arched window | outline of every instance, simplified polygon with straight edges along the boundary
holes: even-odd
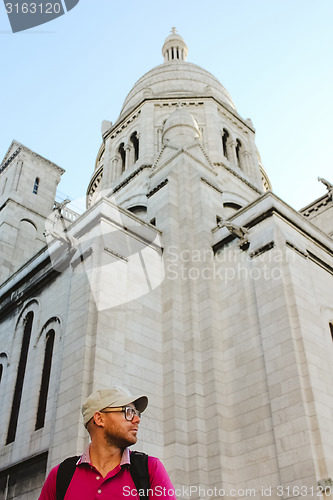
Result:
[[[228,159],[228,155],[227,144],[229,136],[229,134],[227,130],[225,129],[223,129],[222,142],[223,149],[223,153],[224,157]]]
[[[0,385],[2,380],[4,372],[4,368],[7,363],[7,355],[5,353],[1,353],[0,356]]]
[[[144,218],[147,212],[147,207],[143,205],[136,205],[129,208],[127,209],[134,214],[139,217]]]
[[[238,210],[243,207],[237,203],[233,202],[225,202],[223,205],[224,207],[229,208],[236,210]]]
[[[241,163],[240,152],[242,145],[239,139],[237,139],[236,142],[236,153],[237,165],[240,169],[241,167]]]
[[[125,169],[126,161],[126,152],[124,148],[124,143],[121,143],[118,149],[118,153],[120,154],[121,160],[121,172],[123,173]]]
[[[330,321],[329,326],[332,339],[333,342],[333,323],[331,322]]]
[[[139,140],[137,136],[137,132],[135,132],[131,135],[130,140],[132,142],[134,150],[134,163],[138,160],[139,156]]]
[[[33,320],[34,316],[33,312],[29,312],[26,317],[24,321],[24,330],[21,350],[17,374],[11,413],[9,426],[8,431],[6,444],[12,443],[15,439],[22,394],[24,380],[26,368],[28,353],[31,335]]]
[[[37,194],[39,186],[40,179],[37,177],[36,177],[34,182],[33,193],[33,194]]]
[[[46,341],[44,359],[42,375],[40,390],[38,406],[36,422],[35,431],[43,427],[44,427],[48,394],[52,362],[53,349],[54,345],[55,333],[53,329],[48,331],[46,337]]]

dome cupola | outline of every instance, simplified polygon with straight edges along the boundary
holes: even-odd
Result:
[[[200,131],[196,121],[186,108],[182,106],[180,102],[179,102],[176,110],[169,116],[164,125],[162,139],[163,144],[170,143],[174,146],[179,147],[187,146],[200,139]]]
[[[187,46],[182,37],[176,32],[176,28],[172,27],[172,32],[166,39],[162,48],[162,53],[164,58],[164,62],[167,63],[173,61],[186,61],[188,50]]]

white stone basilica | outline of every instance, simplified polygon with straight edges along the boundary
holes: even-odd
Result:
[[[274,195],[258,154],[252,121],[239,116],[228,92],[212,74],[186,60],[188,49],[183,39],[173,30],[163,45],[164,63],[145,74],[132,88],[115,123],[102,122],[102,142],[87,193],[87,208],[81,216],[71,211],[67,200],[55,204],[56,189],[64,170],[14,140],[0,167],[0,409],[2,424],[0,434],[0,499],[36,500],[48,470],[68,456],[81,453],[89,440],[79,411],[83,401],[94,389],[118,385],[149,396],[150,404],[141,421],[140,439],[136,448],[161,458],[182,498],[198,499],[224,496],[266,498],[314,498],[326,487],[326,498],[333,487],[333,186],[322,178],[324,195],[298,212]]]

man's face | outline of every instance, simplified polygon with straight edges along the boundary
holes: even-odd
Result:
[[[123,449],[136,443],[137,441],[137,435],[140,419],[136,414],[131,422],[127,420],[126,421],[124,412],[121,411],[117,412],[103,413],[104,417],[104,437],[108,445],[116,446]],[[134,404],[129,404],[128,406],[135,408]]]

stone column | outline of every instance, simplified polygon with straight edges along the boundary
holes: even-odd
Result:
[[[227,142],[227,148],[228,158],[230,162],[236,166],[238,165],[238,162],[236,154],[236,141],[232,140],[231,140]]]
[[[105,142],[105,148],[103,164],[103,176],[101,184],[101,190],[108,189],[112,181],[112,175],[111,154],[111,138],[109,137]]]
[[[121,170],[121,165],[119,159],[120,158],[116,155],[112,157],[111,164],[111,180],[112,184],[114,182],[120,177],[121,173],[120,168]]]
[[[251,168],[250,161],[250,155],[248,151],[243,151],[241,154],[241,166],[244,171],[247,175],[250,175],[250,166]]]
[[[126,153],[125,158],[125,170],[127,170],[133,163],[133,159],[131,153],[132,153],[132,149],[130,145],[128,144],[127,143],[124,147],[125,153]]]
[[[163,131],[161,127],[160,126],[157,130],[157,152],[159,152],[161,150],[162,146],[162,133]]]

